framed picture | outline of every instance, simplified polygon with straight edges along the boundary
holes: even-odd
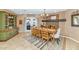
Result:
[[[22,20],[19,20],[19,24],[21,25],[22,24]]]
[[[71,25],[77,27],[79,26],[79,14],[75,14],[71,16]]]

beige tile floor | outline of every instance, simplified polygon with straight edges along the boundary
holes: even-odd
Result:
[[[27,35],[27,33],[19,33],[19,34],[5,42],[0,42],[0,50],[39,50],[39,49],[29,42],[23,38],[23,37]]]
[[[0,50],[41,50],[38,48],[33,44],[28,41],[29,38],[32,38],[33,39],[30,34],[30,32],[26,32],[24,33],[20,33],[18,34],[14,37],[5,42],[0,42]],[[62,49],[61,45],[57,45],[55,42],[54,44],[48,43],[49,46],[44,46],[46,47],[42,49],[45,50],[61,50]]]

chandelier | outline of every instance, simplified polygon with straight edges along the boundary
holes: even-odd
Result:
[[[43,13],[40,15],[44,18],[43,19],[47,20],[47,16],[50,16],[46,13],[46,9],[44,9]]]

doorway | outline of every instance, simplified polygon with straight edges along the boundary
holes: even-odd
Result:
[[[25,28],[25,32],[30,31],[31,31],[32,27],[37,26],[37,19],[34,17],[29,17],[25,19],[25,23],[24,28]]]

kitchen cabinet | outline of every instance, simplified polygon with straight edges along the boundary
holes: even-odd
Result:
[[[3,11],[0,11],[0,41],[5,41],[11,38],[17,34],[18,33],[18,29],[16,25],[16,19],[17,21],[16,16],[16,15]]]

